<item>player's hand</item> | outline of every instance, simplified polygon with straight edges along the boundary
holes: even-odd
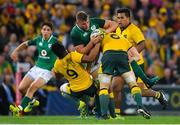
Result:
[[[93,44],[97,44],[97,43],[101,42],[102,38],[100,35],[96,35],[98,36],[92,37],[92,40]]]
[[[13,51],[10,57],[11,57],[12,60],[16,62],[18,59],[18,53],[15,51]]]

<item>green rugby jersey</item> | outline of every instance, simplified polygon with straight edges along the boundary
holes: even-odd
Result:
[[[74,45],[76,46],[82,44],[87,45],[89,43],[90,39],[90,34],[91,34],[93,30],[100,28],[103,28],[105,23],[105,20],[96,18],[90,18],[90,26],[88,31],[82,30],[82,29],[77,26],[79,25],[75,25],[71,31],[70,36],[72,40]]]
[[[28,41],[28,45],[35,45],[37,47],[38,53],[38,57],[35,65],[41,68],[46,69],[51,71],[51,69],[53,68],[56,58],[56,56],[51,50],[52,43],[53,44],[58,41],[57,40],[52,34],[48,40],[44,40],[42,36],[40,35],[41,36],[37,36],[35,39]]]

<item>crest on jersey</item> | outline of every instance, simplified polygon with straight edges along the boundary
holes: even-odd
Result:
[[[89,34],[86,32],[82,35],[85,37]]]
[[[39,46],[42,46],[44,44],[41,42],[40,41]]]
[[[46,56],[47,54],[46,50],[42,50],[41,53],[42,56]]]
[[[48,48],[51,48],[52,44],[48,44]]]
[[[92,31],[96,29],[96,26],[94,25],[90,27],[92,28],[91,29]]]

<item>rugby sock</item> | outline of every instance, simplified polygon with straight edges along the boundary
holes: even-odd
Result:
[[[23,100],[22,98],[21,106],[23,110],[28,104],[28,103],[32,101],[32,99],[28,98],[30,97],[24,96]]]
[[[80,99],[86,103],[86,112],[89,113],[89,109],[90,105],[89,106],[90,98],[90,97],[86,95],[82,95],[84,96]]]
[[[136,77],[140,77],[147,85],[148,83],[148,86],[153,86],[150,84],[152,84],[149,79],[141,68],[134,59],[131,63],[131,66],[136,76]]]
[[[102,115],[107,115],[108,111],[109,98],[108,91],[107,89],[101,89],[99,93],[99,97],[101,110],[101,115],[104,116]]]
[[[97,95],[95,95],[95,116],[100,117],[101,116],[101,112],[100,105],[99,96]]]
[[[115,118],[116,117],[115,112],[115,105],[113,92],[112,91],[109,95],[110,99],[109,100],[109,111],[112,118]]]
[[[136,87],[132,87],[131,90],[131,94],[132,94],[134,99],[136,102],[138,106],[142,106],[142,102],[141,89],[139,87],[135,86]]]

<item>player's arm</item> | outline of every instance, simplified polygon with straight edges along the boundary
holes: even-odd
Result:
[[[96,37],[91,38],[90,42],[85,46],[82,44],[81,44],[77,46],[75,46],[75,50],[80,53],[84,54],[88,54],[92,49],[96,43],[100,42],[102,39],[100,36],[96,36]]]
[[[105,23],[103,27],[105,29],[106,33],[110,33],[116,31],[117,27],[118,27],[118,23],[117,23],[114,21],[109,20],[105,20]]]
[[[94,61],[99,52],[100,47],[100,43],[97,43],[93,49],[92,49],[88,55],[86,54],[84,54],[81,60],[82,63],[85,63]]]
[[[137,27],[136,26],[133,30],[133,34],[132,37],[133,41],[135,41],[137,45],[136,48],[139,53],[144,49],[145,49],[145,39],[143,34],[139,28]]]
[[[27,48],[28,44],[28,41],[26,41],[22,43],[12,52],[11,57],[13,60],[13,61],[17,61],[18,57],[18,52],[26,48]]]
[[[136,48],[139,53],[143,51],[145,48],[145,40],[144,40],[140,42],[139,42],[136,47]]]
[[[128,51],[128,57],[130,62],[133,60],[137,61],[140,60],[140,55],[136,48],[132,46]]]

